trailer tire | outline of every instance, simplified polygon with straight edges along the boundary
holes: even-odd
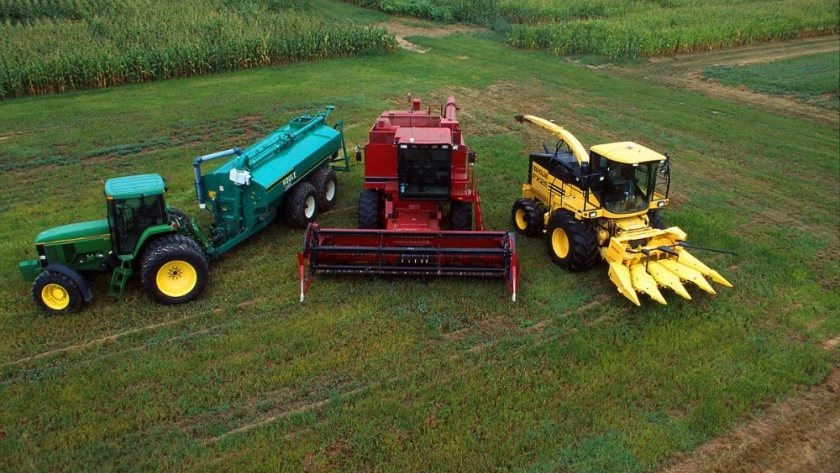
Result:
[[[314,171],[311,178],[311,182],[315,188],[317,193],[317,201],[318,209],[323,212],[329,210],[335,205],[337,197],[337,177],[335,171],[328,166],[322,166]]]
[[[566,210],[558,210],[552,214],[546,227],[548,250],[555,264],[569,271],[581,271],[590,267],[598,261],[597,234],[587,223],[575,219],[574,214]]]
[[[188,302],[196,299],[205,291],[209,277],[209,266],[204,254],[200,247],[195,241],[184,235],[178,234],[171,234],[154,240],[144,253],[141,269],[141,283],[144,289],[151,298],[157,302],[165,304],[178,304]]]
[[[516,200],[513,205],[511,213],[513,225],[517,232],[532,237],[539,235],[542,231],[544,226],[543,221],[543,217],[540,213],[534,201],[524,197]]]
[[[374,190],[368,189],[361,192],[359,199],[358,220],[358,227],[361,229],[377,229],[382,228],[382,217],[381,198],[379,193]]]
[[[454,231],[472,231],[472,221],[473,207],[472,202],[468,202],[453,200],[450,204],[450,229]]]
[[[77,312],[81,309],[85,302],[82,291],[75,282],[65,275],[55,271],[45,270],[38,275],[33,283],[32,290],[32,295],[35,302],[42,311],[49,315],[54,315]]]
[[[315,187],[310,182],[300,182],[292,188],[291,192],[286,201],[285,206],[285,214],[287,222],[293,227],[304,228],[317,217],[318,209],[318,194]]]

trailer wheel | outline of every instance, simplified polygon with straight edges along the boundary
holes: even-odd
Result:
[[[53,315],[78,312],[83,306],[85,301],[81,289],[68,277],[58,272],[46,270],[38,275],[33,283],[32,290],[32,296],[36,303],[42,310],[48,314]]]
[[[209,266],[203,252],[196,242],[184,235],[172,234],[155,240],[147,249],[142,262],[141,273],[141,284],[152,299],[162,304],[178,304],[187,302],[197,299],[205,290],[208,282],[209,274]]]
[[[304,228],[316,218],[318,210],[318,194],[315,187],[310,182],[300,182],[292,188],[291,192],[286,201],[285,210],[286,221],[292,226],[299,228]]]
[[[582,271],[593,265],[598,259],[598,251],[596,234],[593,229],[584,223],[575,219],[574,215],[570,212],[565,210],[558,210],[552,214],[547,225],[547,242],[549,252],[555,264],[569,271]]]
[[[516,200],[513,205],[512,210],[512,222],[517,232],[532,237],[539,235],[543,228],[543,217],[540,213],[534,201],[524,197]]]
[[[317,193],[317,203],[319,211],[326,211],[330,209],[335,205],[337,196],[337,177],[335,171],[328,166],[323,166],[314,171],[311,178],[311,182],[315,188]]]
[[[381,201],[379,193],[374,190],[368,189],[361,192],[359,199],[358,220],[358,227],[361,229],[377,229],[382,228],[381,207]]]
[[[473,207],[471,202],[468,202],[453,200],[450,205],[450,229],[456,231],[468,231],[472,230],[472,215]]]
[[[648,213],[649,224],[651,228],[658,229],[665,229],[666,227],[664,220],[659,210],[650,210]]]

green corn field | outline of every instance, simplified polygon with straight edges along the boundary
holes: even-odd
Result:
[[[159,2],[151,0],[106,2],[101,0],[1,0],[0,5],[0,98],[53,93],[175,78],[275,64],[280,64],[365,53],[391,52],[396,46],[394,37],[384,29],[337,22],[329,23],[306,12],[310,9],[309,0],[267,0],[244,2],[229,0],[189,0],[178,2]]]

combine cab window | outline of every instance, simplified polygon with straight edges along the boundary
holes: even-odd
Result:
[[[606,165],[603,195],[603,207],[611,213],[620,214],[639,212],[648,208],[651,195],[650,191],[655,181],[651,173],[652,163],[628,164],[607,161]]]
[[[128,254],[133,253],[141,235],[149,227],[166,223],[167,217],[164,200],[162,195],[124,199],[108,199],[109,224],[111,228],[114,241],[114,245],[117,250],[118,254]]]
[[[401,199],[414,200],[448,200],[450,196],[451,164],[451,150],[447,147],[432,145],[402,145],[399,154],[398,170],[400,187],[399,192]]]

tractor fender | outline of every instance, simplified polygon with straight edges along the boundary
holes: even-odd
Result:
[[[88,302],[93,298],[93,293],[92,288],[88,280],[78,272],[66,265],[61,263],[51,263],[46,266],[45,270],[53,271],[62,274],[70,279],[78,286],[82,293],[85,301]]]

